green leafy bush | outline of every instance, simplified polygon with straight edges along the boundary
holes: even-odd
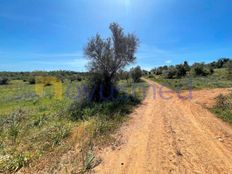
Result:
[[[174,67],[169,67],[168,69],[163,71],[162,73],[163,73],[164,78],[171,79],[175,78],[175,77],[177,73],[177,69]]]
[[[71,120],[75,121],[76,120],[85,120],[89,118],[89,117],[96,116],[97,114],[101,115],[106,116],[110,118],[116,114],[121,114],[123,115],[129,113],[131,109],[131,107],[140,103],[140,101],[137,97],[129,96],[124,94],[120,94],[118,97],[110,101],[96,102],[91,103],[85,100],[83,101],[74,101],[70,106],[68,109],[68,114],[71,119]]]
[[[209,73],[206,68],[204,64],[202,63],[196,63],[192,66],[191,70],[193,75],[196,76],[207,76]]]
[[[231,94],[227,96],[225,96],[221,94],[222,95],[219,95],[216,99],[216,103],[212,109],[211,109],[218,117],[227,122],[232,123],[232,94]]]
[[[84,111],[85,109],[90,107],[90,103],[85,100],[81,100],[83,101],[74,101],[70,106],[68,109],[68,114],[71,120],[75,121],[80,120],[84,120],[85,118]]]
[[[28,79],[29,84],[35,84],[36,83],[35,76],[34,78],[33,76]]]
[[[130,70],[131,78],[132,78],[134,82],[139,82],[141,77],[142,77],[143,72],[142,71],[140,67],[141,66],[136,66],[138,67],[133,68]]]

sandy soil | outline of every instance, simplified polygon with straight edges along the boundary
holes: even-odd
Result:
[[[192,93],[192,99],[191,101],[195,103],[199,104],[205,107],[210,108],[214,105],[216,100],[215,99],[219,94],[228,95],[231,91],[232,93],[232,88],[217,88],[215,89],[209,89],[197,90],[193,90]],[[180,95],[187,96],[189,95],[189,91],[185,91]]]
[[[147,80],[150,85],[147,96],[142,105],[136,109],[131,116],[131,120],[123,126],[119,133],[122,137],[123,144],[116,149],[108,148],[101,151],[100,155],[103,161],[99,166],[95,168],[95,172],[101,174],[144,174],[149,173],[154,174],[181,173],[186,174],[190,173],[207,174],[215,174],[213,173],[227,174],[232,173],[232,127],[221,121],[197,103],[205,103],[198,99],[203,98],[202,95],[206,95],[208,100],[217,96],[219,91],[212,93],[207,93],[207,90],[200,93],[196,93],[191,100],[185,100],[181,99],[174,93],[164,94],[158,92],[157,88],[164,90],[169,90]],[[156,85],[156,90],[151,86]],[[173,98],[166,99],[168,96]],[[155,90],[157,95],[153,94]]]

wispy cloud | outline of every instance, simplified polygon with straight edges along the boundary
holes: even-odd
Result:
[[[172,60],[166,60],[165,63],[167,64],[171,64],[172,62]]]

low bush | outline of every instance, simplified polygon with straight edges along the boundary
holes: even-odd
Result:
[[[230,62],[229,62],[226,64],[227,72],[228,75],[227,76],[229,80],[232,80],[232,61]]]
[[[172,79],[176,76],[177,72],[177,69],[174,67],[169,67],[168,69],[163,71],[162,73],[163,73],[164,78],[171,79]]]
[[[228,97],[225,96],[221,94],[220,95],[216,97],[216,103],[215,107],[217,108],[224,109],[228,108],[230,105],[229,100],[228,102]]]
[[[9,80],[6,78],[1,78],[0,76],[0,85],[7,85]]]
[[[29,84],[35,84],[36,82],[35,77],[30,77],[28,80]]]
[[[197,76],[206,76],[211,75],[215,72],[214,71],[213,67],[207,64],[201,63],[196,63],[192,65],[191,70],[191,74],[196,77]]]
[[[68,114],[71,120],[74,121],[81,120],[85,120],[85,116],[84,113],[85,109],[90,107],[90,103],[86,101],[74,101],[70,106],[68,109]]]
[[[218,117],[227,122],[232,123],[232,94],[228,95],[230,96],[225,96],[221,94],[222,95],[219,95],[216,99],[216,103],[212,109],[211,109],[213,113],[215,113]]]
[[[136,97],[130,96],[125,94],[121,94],[116,98],[114,99],[109,101],[97,102],[93,102],[91,103],[86,100],[80,101],[74,101],[70,106],[68,109],[68,114],[71,120],[75,121],[78,120],[85,120],[89,118],[89,117],[101,115],[105,116],[109,118],[113,117],[115,114],[119,114],[123,115],[128,114],[131,110],[132,106],[134,106],[140,103],[140,99]]]
[[[137,67],[131,69],[130,72],[131,78],[132,78],[134,82],[139,82],[141,77],[142,77],[143,72],[142,71],[140,67],[141,66],[137,66]]]

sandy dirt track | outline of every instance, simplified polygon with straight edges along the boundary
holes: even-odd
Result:
[[[149,173],[154,174],[178,173],[189,174],[195,173],[200,174],[212,174],[216,173],[225,174],[232,174],[232,128],[228,125],[217,118],[193,100],[182,100],[175,94],[168,94],[173,97],[170,99],[165,99],[158,94],[154,97],[154,91],[152,87],[154,85],[162,87],[152,81],[146,80],[150,85],[147,96],[141,106],[137,108],[131,116],[133,118],[119,131],[124,142],[120,147],[113,150],[110,148],[103,150],[100,154],[103,161],[95,170],[96,173],[103,174],[145,174]],[[168,97],[167,93],[162,96]]]

